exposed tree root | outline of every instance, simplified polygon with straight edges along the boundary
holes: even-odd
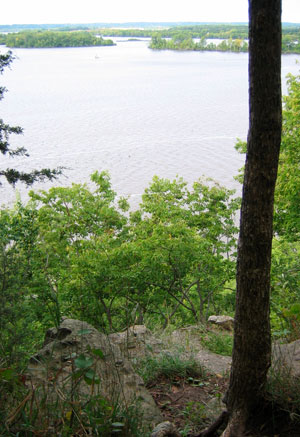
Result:
[[[212,437],[215,433],[222,425],[227,423],[228,421],[229,415],[227,411],[223,411],[220,415],[215,421],[215,422],[210,425],[207,429],[203,431],[195,437]]]
[[[247,435],[245,431],[245,422],[242,415],[237,412],[237,413],[230,417],[227,425],[226,428],[222,434],[221,437],[244,437]]]

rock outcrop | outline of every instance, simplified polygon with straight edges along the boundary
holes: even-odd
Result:
[[[156,426],[154,430],[152,431],[151,436],[152,437],[180,437],[181,435],[177,430],[173,423],[169,422],[170,421],[165,421]]]
[[[129,360],[122,354],[119,346],[113,342],[111,338],[101,333],[86,322],[65,318],[58,328],[52,328],[47,331],[43,348],[31,358],[28,370],[30,377],[29,385],[35,388],[40,387],[40,392],[47,393],[47,399],[54,402],[59,398],[72,399],[76,388],[76,397],[83,399],[97,393],[107,400],[112,403],[117,402],[127,405],[137,401],[143,413],[143,422],[152,427],[161,422],[162,418],[161,414],[153,399],[145,387],[142,379],[135,372]]]
[[[172,351],[172,348],[171,344],[174,344],[182,350],[181,355],[183,357],[187,357],[191,356],[202,366],[206,368],[210,373],[223,374],[230,372],[231,361],[231,357],[217,354],[205,349],[202,344],[201,335],[201,331],[197,325],[193,325],[191,326],[174,331],[169,338],[170,339],[169,350]]]
[[[156,355],[162,353],[179,354],[184,358],[191,356],[210,371],[217,374],[230,371],[231,357],[220,356],[202,348],[198,325],[176,330],[164,340],[157,338],[143,325],[137,325],[129,328],[124,332],[107,335],[102,334],[86,322],[65,318],[57,329],[53,327],[47,331],[43,347],[39,352],[32,357],[28,368],[29,378],[28,385],[35,390],[35,397],[44,396],[47,392],[47,401],[55,403],[59,400],[73,400],[75,392],[78,400],[87,399],[92,395],[98,394],[112,404],[116,402],[121,403],[126,406],[138,403],[143,415],[141,419],[145,425],[154,430],[151,436],[177,436],[177,429],[169,422],[163,422],[163,417],[150,394],[145,387],[143,381],[135,372],[131,364],[148,355]],[[300,377],[300,339],[289,344],[273,344],[273,368],[288,370],[294,377]],[[221,318],[217,321],[231,329],[233,318]],[[212,404],[212,416],[215,415],[215,408]],[[213,322],[218,324],[215,318]]]
[[[122,353],[130,359],[141,358],[145,357],[145,355],[150,354],[154,355],[160,353],[164,346],[163,341],[155,337],[149,329],[144,325],[135,325],[130,327],[123,332],[110,334],[109,338],[112,342],[120,347]]]
[[[232,317],[228,316],[221,315],[217,316],[218,315],[213,315],[208,318],[208,323],[214,324],[226,330],[231,331],[233,330],[234,323],[234,319]]]
[[[273,368],[277,369],[284,368],[287,373],[294,377],[300,378],[300,339],[287,344],[283,344],[275,343],[273,346],[273,357],[272,362]]]

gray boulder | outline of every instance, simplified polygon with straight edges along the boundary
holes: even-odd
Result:
[[[288,372],[291,376],[299,378],[300,376],[300,339],[287,344],[274,343],[272,353],[273,357],[272,358],[272,367],[279,370],[283,368]]]
[[[232,317],[228,316],[220,315],[221,316],[213,315],[208,318],[208,323],[214,324],[226,330],[231,331],[233,330],[234,323],[234,319]]]
[[[92,395],[99,394],[113,404],[117,402],[127,406],[137,401],[143,413],[142,422],[152,427],[161,422],[162,418],[161,414],[153,399],[145,387],[142,379],[135,372],[129,360],[122,354],[119,346],[113,343],[113,339],[101,333],[86,322],[70,319],[64,319],[58,328],[52,328],[47,331],[43,348],[31,358],[28,370],[30,377],[29,385],[35,389],[39,387],[41,393],[47,393],[47,398],[51,403],[63,399],[73,399],[75,387],[78,399],[85,399]],[[88,373],[88,369],[94,372],[96,383],[84,377],[74,378],[74,373],[83,372],[86,364],[89,379],[93,373]]]
[[[119,333],[114,333],[109,335],[109,340],[120,347],[122,353],[130,359],[143,358],[148,354],[155,355],[161,352],[163,345],[163,341],[155,337],[149,329],[144,325],[133,325],[124,331]]]
[[[154,430],[152,431],[151,436],[152,437],[179,437],[181,436],[174,425],[174,424],[168,421],[165,421],[156,426]]]

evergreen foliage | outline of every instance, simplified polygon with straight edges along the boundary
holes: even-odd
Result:
[[[60,168],[52,170],[48,168],[39,170],[34,170],[30,172],[23,172],[13,168],[8,168],[5,170],[0,170],[0,181],[3,176],[13,187],[19,181],[24,183],[27,185],[31,185],[36,181],[52,180],[62,173],[62,169]],[[10,134],[22,134],[23,132],[22,128],[18,126],[13,127],[7,124],[0,118],[0,153],[3,155],[7,155],[11,157],[22,156],[29,156],[26,149],[22,147],[14,149],[10,146],[9,140]],[[13,53],[9,51],[5,54],[0,54],[0,74],[3,74],[4,69],[10,65],[14,58]],[[6,88],[4,87],[0,87],[0,101],[3,99]]]

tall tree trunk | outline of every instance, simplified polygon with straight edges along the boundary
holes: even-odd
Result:
[[[253,413],[261,401],[271,360],[271,345],[269,316],[270,272],[274,192],[276,179],[281,138],[281,0],[249,0],[249,99],[250,119],[244,180],[237,268],[237,288],[234,348],[229,390],[227,394],[227,407],[229,414],[229,423],[222,437],[243,436]]]

